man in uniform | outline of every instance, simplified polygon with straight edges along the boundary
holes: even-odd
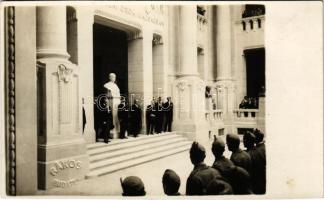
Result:
[[[227,134],[226,139],[227,144],[229,151],[233,152],[232,153],[230,159],[234,164],[234,165],[239,166],[243,168],[247,171],[250,172],[251,166],[251,160],[250,155],[246,152],[240,149],[239,144],[240,146],[240,139],[238,135],[236,134]]]
[[[153,97],[153,100],[152,100],[150,105],[147,106],[146,111],[146,121],[147,131],[147,135],[152,134],[154,133],[155,123],[156,114],[155,111],[155,101]]]
[[[160,133],[162,132],[163,118],[164,117],[163,112],[164,114],[163,105],[162,98],[160,97],[159,96],[158,100],[155,105],[156,120],[155,123],[155,132],[159,134]]]
[[[220,139],[219,139],[215,136],[214,135],[214,140],[212,146],[212,152],[215,157],[215,160],[212,167],[218,170],[225,179],[228,180],[230,179],[230,170],[234,165],[232,161],[224,157],[223,152],[224,154],[225,148],[225,143]]]
[[[210,182],[217,177],[221,178],[220,172],[217,170],[208,166],[204,163],[204,160],[206,156],[205,148],[202,146],[197,142],[193,142],[193,143],[190,150],[190,159],[194,167],[193,171],[192,171],[187,180],[186,187],[186,195],[206,195],[207,193],[207,188]]]
[[[253,194],[251,188],[251,182],[249,173],[243,168],[238,166],[232,166],[230,172],[230,181],[233,191],[234,194]]]
[[[171,97],[167,97],[167,102],[164,103],[163,107],[165,111],[164,114],[165,112],[164,120],[165,118],[164,131],[165,132],[171,132],[172,128],[173,114],[173,102],[171,102]]]
[[[135,138],[138,135],[141,129],[142,125],[142,109],[141,109],[137,98],[136,100],[135,98],[134,103],[131,107],[130,114],[130,132]]]
[[[257,172],[258,172],[256,183],[256,189],[255,193],[258,194],[265,194],[266,190],[266,156],[265,143],[263,139],[264,138],[264,134],[260,131],[257,128],[255,131],[254,129],[255,140],[255,144],[256,144],[255,148],[254,152],[255,151],[258,158]]]
[[[120,126],[120,131],[119,138],[122,139],[127,139],[126,135],[125,137],[125,132],[127,131],[128,123],[128,110],[125,99],[123,98],[122,97],[121,102],[118,106],[118,111],[117,113]]]

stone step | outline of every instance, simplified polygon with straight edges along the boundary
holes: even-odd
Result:
[[[88,155],[90,155],[91,156],[109,152],[117,151],[123,149],[132,147],[137,146],[149,144],[154,142],[158,142],[162,140],[171,140],[177,138],[181,138],[182,136],[174,134],[167,134],[164,136],[158,137],[154,137],[146,136],[149,138],[143,137],[143,140],[138,139],[133,141],[125,141],[129,139],[124,139],[125,142],[121,142],[117,144],[114,145],[109,143],[108,144],[104,143],[103,144],[102,146],[88,150],[87,151]]]
[[[178,147],[187,146],[191,144],[191,142],[187,141],[180,141],[182,142],[178,142],[167,145],[159,146],[161,147],[152,148],[133,153],[121,155],[121,156],[116,157],[108,159],[107,159],[93,163],[90,163],[90,171],[92,171],[96,169],[123,162],[130,160],[137,159],[141,157],[148,156],[153,154],[162,152],[170,150]]]
[[[179,144],[175,147],[169,148],[171,149],[161,151],[154,153],[151,152],[150,154],[145,156],[139,157],[135,159],[131,159],[124,162],[122,162],[111,165],[93,170],[89,171],[91,172],[86,175],[86,178],[91,178],[100,176],[120,170],[134,166],[148,162],[172,155],[186,151],[190,151],[189,150],[191,146],[191,142],[187,141],[180,146],[180,144]]]
[[[180,142],[187,141],[187,139],[182,137],[177,137],[171,139],[154,141],[148,144],[144,145],[138,145],[127,148],[124,148],[116,151],[110,152],[105,152],[98,154],[90,156],[90,163],[92,163],[100,161],[105,159],[109,159],[120,156],[129,154],[136,153],[140,151],[147,150],[163,146]]]
[[[111,146],[119,144],[124,144],[130,142],[139,141],[137,140],[143,141],[148,139],[162,137],[166,137],[172,135],[174,135],[174,132],[165,132],[165,133],[150,135],[140,135],[137,137],[130,137],[127,139],[114,139],[109,142],[110,147]],[[97,143],[88,144],[87,147],[88,151],[89,150],[106,146],[108,145],[105,143],[101,143],[97,142]]]

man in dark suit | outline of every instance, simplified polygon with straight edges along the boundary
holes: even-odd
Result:
[[[172,130],[173,113],[173,102],[171,102],[171,97],[167,97],[167,102],[165,102],[163,106],[164,110],[164,117],[165,121],[164,128],[164,132],[171,132]]]
[[[130,130],[131,134],[135,137],[138,135],[141,129],[142,125],[142,109],[141,109],[137,98],[136,100],[135,98],[134,103],[131,107],[130,114]]]
[[[129,113],[128,112],[128,108],[126,102],[124,98],[123,99],[122,97],[121,102],[118,106],[118,111],[117,113],[120,126],[120,131],[119,138],[122,139],[127,139],[126,135],[125,137],[125,133],[127,130]]]
[[[164,114],[162,98],[160,97],[159,96],[158,100],[155,105],[156,120],[155,125],[155,132],[157,133],[161,133],[162,131],[163,120]]]
[[[154,132],[155,124],[155,120],[156,116],[155,109],[154,110],[155,103],[154,98],[151,102],[151,104],[147,106],[146,111],[146,121],[147,131],[147,135],[155,133]]]
[[[107,143],[109,142],[110,130],[112,130],[114,128],[113,125],[112,112],[111,108],[108,104],[108,100],[109,99],[105,98],[103,105],[105,109],[101,111],[102,124],[102,128],[103,134],[104,142]]]

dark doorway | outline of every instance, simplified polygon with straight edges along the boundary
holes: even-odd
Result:
[[[117,77],[116,82],[120,90],[121,96],[126,96],[127,98],[128,92],[128,47],[127,36],[125,32],[109,27],[100,24],[94,23],[93,28],[93,80],[94,98],[96,102],[97,97],[103,94],[106,94],[106,89],[102,86],[109,81],[108,77],[109,73],[115,73]],[[94,112],[94,122],[95,130],[98,131],[98,126],[100,122],[100,112],[95,103]]]
[[[246,62],[247,82],[247,96],[252,97],[258,97],[260,93],[262,93],[265,87],[265,49],[263,48],[259,48],[255,49],[252,49],[244,50],[244,53]]]

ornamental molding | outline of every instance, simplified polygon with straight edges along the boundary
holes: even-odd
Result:
[[[57,69],[58,79],[59,82],[69,83],[71,79],[71,75],[73,71],[72,69],[67,67],[63,64],[59,64]]]
[[[9,175],[7,184],[8,188],[9,195],[16,195],[16,127],[15,120],[16,122],[15,107],[15,48],[15,7],[6,7],[6,27],[7,25],[6,34],[6,41],[7,45],[6,52],[6,62],[7,72],[6,77],[9,88],[7,95],[6,93],[7,102],[6,100],[8,110],[7,111],[8,120],[7,127],[7,133],[6,137],[8,138],[9,145],[7,146],[8,150],[8,161],[9,159],[8,167]]]

